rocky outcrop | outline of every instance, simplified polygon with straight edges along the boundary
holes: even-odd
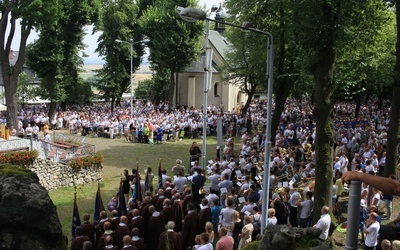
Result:
[[[56,208],[50,198],[47,191],[39,182],[37,175],[28,169],[23,169],[8,165],[0,166],[0,249],[8,250],[33,249],[37,250],[46,249],[62,250],[67,249],[65,238],[62,233],[61,225],[57,213]]]
[[[330,249],[328,244],[321,242],[318,238],[321,232],[319,229],[311,228],[304,229],[296,227],[289,227],[285,225],[270,225],[265,229],[264,234],[261,241],[260,240],[259,249],[277,250],[288,249],[296,249],[301,245],[307,245],[312,247],[309,249],[317,250],[321,250]]]
[[[86,168],[76,172],[72,168],[65,164],[51,161],[39,158],[37,158],[32,165],[30,169],[37,174],[40,184],[48,190],[56,189],[62,187],[73,187],[75,183],[75,185],[81,185],[86,183],[90,183],[102,180],[103,178],[102,169],[102,165]]]

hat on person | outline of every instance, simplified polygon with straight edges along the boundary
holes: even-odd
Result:
[[[176,162],[177,164],[181,164],[182,161],[179,159],[177,159]]]

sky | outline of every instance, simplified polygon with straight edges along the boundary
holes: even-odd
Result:
[[[84,42],[87,46],[84,52],[89,56],[83,60],[85,60],[85,64],[102,64],[102,60],[95,51],[97,47],[97,40],[99,36],[99,32],[92,34],[92,27],[90,26],[85,27],[86,35],[83,42]],[[200,6],[204,6],[205,5],[207,10],[210,10],[213,5],[215,5],[219,6],[219,4],[223,1],[219,0],[199,0],[199,4]],[[13,50],[17,51],[19,50],[18,45],[19,45],[20,37],[17,29],[13,43],[12,48]],[[27,44],[28,44],[34,41],[34,40],[38,38],[38,36],[36,32],[32,31],[29,37],[28,36]]]

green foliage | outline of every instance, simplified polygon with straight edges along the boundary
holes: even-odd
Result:
[[[380,27],[375,27],[374,32],[370,36],[371,31],[367,32],[369,36],[365,41],[358,41],[358,44],[350,43],[349,46],[339,49],[337,64],[336,77],[335,79],[338,86],[338,98],[356,99],[375,94],[383,98],[384,92],[387,87],[392,85],[392,68],[396,59],[391,53],[395,45],[396,36],[394,12],[390,10],[386,10]],[[354,34],[357,38],[359,35]]]
[[[15,165],[9,164],[0,164],[0,176],[4,176],[8,177],[15,176],[34,176],[35,174],[30,170],[26,168],[22,168]]]
[[[53,24],[43,25],[40,30],[39,39],[34,42],[28,49],[28,66],[35,71],[41,79],[41,84],[42,92],[40,93],[42,98],[49,98],[52,104],[48,113],[51,118],[55,110],[55,104],[63,102],[71,104],[88,98],[88,88],[78,76],[78,72],[81,65],[83,65],[83,61],[78,52],[84,48],[83,41],[84,31],[84,26],[96,21],[98,17],[98,7],[96,1],[78,1],[60,0],[60,7],[55,14],[57,17],[57,23]]]
[[[32,29],[37,27],[37,29],[46,24],[52,24],[56,22],[56,15],[59,4],[58,0],[45,0],[23,1],[9,0],[11,1],[0,1],[0,8],[1,12],[0,17],[0,67],[1,67],[7,105],[8,108],[6,113],[8,126],[13,126],[17,124],[17,100],[16,98],[18,82],[18,77],[22,70],[25,60],[25,50],[27,39]],[[14,65],[10,65],[9,57],[11,50],[11,46],[15,40],[15,32],[19,32],[20,36],[19,45],[16,45],[19,49],[18,59]]]
[[[163,70],[169,70],[169,82],[167,98],[172,104],[175,84],[173,76],[176,73],[181,71],[199,56],[200,48],[200,36],[204,26],[200,23],[189,23],[182,20],[176,10],[178,6],[189,6],[196,7],[196,2],[192,0],[185,1],[169,0],[156,0],[143,14],[143,16],[139,19],[139,23],[144,33],[151,41],[149,42],[150,54],[149,58],[151,65],[158,75],[160,75],[163,79],[166,73],[158,71]]]
[[[23,72],[19,75],[18,79],[18,83],[17,92],[19,98],[17,102],[23,106],[26,104],[27,100],[35,100],[38,94],[37,88],[33,84],[34,78],[28,75],[24,72]]]
[[[100,91],[100,95],[106,100],[119,100],[124,92],[130,91],[131,71],[131,62],[130,39],[135,43],[143,38],[136,22],[136,18],[138,14],[138,8],[133,1],[125,0],[118,1],[106,0],[102,0],[102,9],[100,21],[95,25],[95,31],[103,31],[98,40],[98,46],[96,50],[103,58],[106,62],[101,70],[99,70],[97,76],[99,79],[95,87]],[[133,63],[133,74],[139,66],[143,52],[143,45],[138,43],[133,45],[132,57]],[[124,42],[120,43],[116,42],[116,38]]]
[[[245,250],[258,250],[259,248],[259,243],[261,242],[257,241],[254,241],[250,242],[251,243],[245,245],[242,249]]]
[[[136,99],[147,99],[150,95],[154,85],[154,80],[152,79],[146,79],[146,80],[139,82],[134,95]]]

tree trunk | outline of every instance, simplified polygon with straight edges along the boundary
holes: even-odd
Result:
[[[18,97],[17,92],[18,76],[19,75],[14,72],[10,75],[8,71],[3,70],[3,83],[4,81],[5,94],[7,110],[6,114],[7,124],[8,127],[14,126],[16,129],[18,124],[17,121],[17,114],[18,108],[17,103]]]
[[[359,96],[356,101],[355,116],[357,118],[358,118],[360,110],[362,99],[362,98],[363,97]]]
[[[276,130],[279,125],[281,115],[283,110],[284,110],[284,106],[287,98],[289,96],[290,92],[294,85],[294,80],[289,80],[283,87],[281,84],[275,94],[275,108],[272,116],[271,123],[271,140],[274,141],[275,139],[276,134]]]
[[[319,217],[321,208],[326,205],[331,206],[333,167],[333,160],[332,162],[334,141],[333,138],[333,127],[332,116],[333,108],[332,95],[334,90],[333,85],[333,76],[336,53],[333,47],[326,46],[328,47],[323,47],[318,50],[318,60],[315,66],[314,76],[315,84],[315,102],[314,115],[316,122],[316,138],[315,142],[316,162],[316,168],[314,208],[314,220],[316,221]]]
[[[245,116],[250,105],[256,89],[255,87],[251,87],[250,91],[246,94],[248,94],[248,98],[243,108],[242,107],[242,111],[241,114],[243,118]]]
[[[168,104],[169,110],[167,111],[172,111],[173,105],[174,94],[175,86],[174,75],[175,73],[171,71],[170,74],[170,82],[168,92],[168,97],[167,95],[169,103]]]
[[[57,103],[52,101],[50,103],[48,115],[49,115],[49,124],[50,122],[49,126],[50,125],[52,121],[55,114],[56,110]]]
[[[179,92],[178,94],[179,88],[178,89],[179,77],[179,73],[176,73],[176,77],[175,82],[176,82],[175,99],[175,105],[176,107],[180,105],[180,99],[179,101],[180,97],[178,100]]]
[[[111,113],[115,112],[114,111],[115,102],[115,98],[114,95],[111,99]]]
[[[394,70],[394,79],[391,104],[390,119],[388,134],[386,163],[385,167],[384,176],[388,177],[391,174],[395,174],[398,161],[398,150],[399,136],[400,102],[400,98],[398,98],[400,94],[400,0],[396,0],[396,11],[397,31],[396,54],[396,62]]]

